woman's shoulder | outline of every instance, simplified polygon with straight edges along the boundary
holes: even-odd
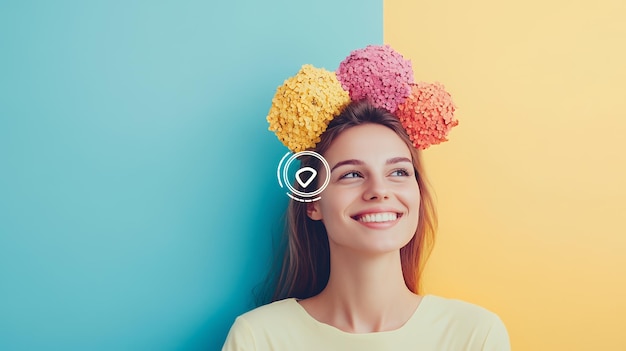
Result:
[[[489,320],[490,319],[499,318],[497,314],[490,310],[482,306],[455,298],[451,298],[435,295],[426,295],[425,298],[426,304],[425,308],[430,312],[445,315],[450,315],[458,318],[485,319]]]
[[[287,299],[280,300],[263,305],[253,309],[239,316],[238,319],[243,319],[252,324],[263,323],[273,320],[285,320],[285,318],[291,318],[298,313],[298,303],[295,298],[285,298]]]
[[[436,329],[439,328],[449,331],[453,331],[455,335],[464,335],[471,339],[483,340],[484,350],[510,350],[508,332],[500,316],[494,312],[480,305],[457,299],[433,295],[426,295],[426,299],[421,303],[427,302],[423,306],[423,317],[422,321]]]
[[[505,329],[504,324],[499,315],[492,311],[480,305],[458,299],[445,297],[434,295],[426,295],[423,301],[422,317],[426,316],[425,319],[431,322],[446,323],[454,326],[460,329],[473,330],[481,329],[485,331],[494,330],[501,330]]]
[[[280,345],[292,335],[299,335],[302,331],[312,329],[307,327],[307,319],[302,317],[302,313],[299,309],[300,307],[296,299],[292,298],[276,301],[256,308],[241,315],[236,318],[228,334],[223,350],[239,350],[260,349],[264,350],[273,349],[287,349],[289,348],[270,347],[270,345]]]

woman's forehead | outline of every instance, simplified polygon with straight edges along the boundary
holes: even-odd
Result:
[[[403,140],[390,128],[376,124],[367,124],[353,127],[343,132],[334,140],[324,154],[325,159],[339,162],[343,159],[355,159],[363,161],[381,159],[387,160],[388,158],[403,157],[411,158],[411,154],[409,148]]]

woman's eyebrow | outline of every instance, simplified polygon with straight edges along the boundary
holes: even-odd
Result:
[[[411,159],[410,159],[406,157],[395,157],[390,159],[389,159],[386,161],[386,165],[394,164],[396,163],[405,162],[412,163]]]
[[[355,159],[348,159],[350,160],[346,160],[338,162],[338,163],[331,168],[331,172],[338,167],[345,165],[363,165],[364,163],[363,161]]]
[[[350,159],[348,160],[340,161],[331,168],[331,174],[334,169],[335,169],[341,166],[346,165],[362,165],[366,164],[361,160],[355,159]],[[389,159],[384,163],[387,165],[394,164],[404,162],[412,163],[411,159],[410,159],[406,157],[395,157]]]

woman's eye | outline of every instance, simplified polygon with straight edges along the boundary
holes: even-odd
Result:
[[[350,171],[352,172],[348,172],[341,176],[340,179],[347,179],[361,177],[361,176],[358,172],[354,171]]]
[[[396,169],[398,170],[394,170],[391,174],[393,176],[408,176],[411,174],[405,169]]]

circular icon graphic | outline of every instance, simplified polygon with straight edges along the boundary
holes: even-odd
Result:
[[[322,197],[318,196],[328,185],[330,180],[330,166],[323,156],[313,151],[302,151],[291,155],[285,162],[285,160],[291,153],[289,152],[285,154],[279,163],[277,170],[277,176],[279,184],[281,188],[286,187],[288,191],[287,195],[296,201],[305,202],[311,202],[319,200]],[[310,192],[299,191],[292,186],[289,181],[289,168],[293,161],[302,156],[311,156],[320,160],[326,171],[326,178],[321,186]],[[297,182],[303,189],[308,187],[316,178],[318,174],[317,170],[309,166],[299,168],[294,175],[295,182]]]

